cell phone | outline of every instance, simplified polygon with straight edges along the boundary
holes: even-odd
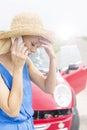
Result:
[[[11,40],[13,45],[15,39],[18,38],[17,49],[19,47],[22,42],[23,44],[23,40],[22,36],[18,37],[12,37]]]

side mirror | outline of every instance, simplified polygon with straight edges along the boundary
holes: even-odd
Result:
[[[74,64],[70,64],[67,69],[66,72],[68,75],[69,73],[69,71],[72,70],[76,70],[80,67],[78,65]]]

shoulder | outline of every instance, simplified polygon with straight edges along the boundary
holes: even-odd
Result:
[[[9,95],[9,91],[10,92],[8,88],[4,82],[3,78],[2,77],[0,73],[0,108],[3,106],[5,106],[5,102],[7,101]]]
[[[8,91],[8,89],[5,83],[4,82],[4,81],[1,74],[0,75],[0,95],[2,92],[2,94]]]

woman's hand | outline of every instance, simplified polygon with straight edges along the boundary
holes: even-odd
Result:
[[[50,59],[56,58],[52,45],[53,45],[50,41],[46,40],[45,40],[42,38],[40,38],[39,41],[39,43],[40,41],[42,48],[43,46],[46,51]]]
[[[16,66],[14,67],[23,67],[25,62],[28,55],[28,50],[26,46],[25,47],[24,43],[20,44],[17,49],[17,45],[18,39],[15,39],[15,40],[11,47],[11,52],[13,64]]]

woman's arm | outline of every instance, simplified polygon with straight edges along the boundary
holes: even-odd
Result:
[[[12,74],[13,76],[12,86],[11,91],[9,91],[3,80],[2,76],[0,76],[0,108],[4,111],[9,115],[12,117],[18,116],[20,109],[22,101],[23,89],[23,75],[22,73],[25,62],[28,54],[27,49],[24,45],[25,44],[21,44],[19,48],[17,49],[16,50],[17,42],[17,38],[14,43],[11,47],[11,53],[10,51],[11,61],[12,64],[11,65],[13,68]]]
[[[21,90],[23,89],[22,84],[22,69],[20,69],[16,68],[15,70],[14,68],[13,76],[13,80],[12,87],[11,91],[9,91],[2,78],[2,76],[0,76],[0,108],[10,116],[13,117],[18,116],[19,113],[22,100],[23,91]]]
[[[49,71],[47,75],[48,76],[45,76],[37,70],[37,69],[30,60],[31,59],[27,59],[29,60],[27,61],[29,73],[32,81],[44,91],[47,93],[52,93],[56,85],[56,57],[53,50],[52,45],[47,43],[45,40],[45,43],[42,39],[42,41],[40,39],[41,44],[42,43],[42,48],[43,46],[46,51],[49,57],[50,62],[49,67]]]
[[[47,76],[44,76],[33,64],[31,60],[30,62],[30,58],[28,62],[27,61],[28,65],[28,68],[31,80],[33,82],[45,92],[48,93],[52,93],[56,85],[56,68],[55,70],[56,63],[55,59],[52,59],[50,62],[49,72],[48,72]]]

